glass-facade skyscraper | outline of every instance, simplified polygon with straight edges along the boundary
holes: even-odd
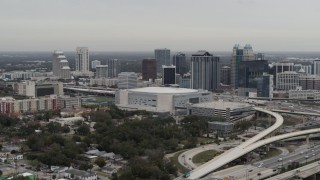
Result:
[[[155,49],[155,58],[157,62],[157,72],[160,73],[161,73],[162,69],[163,64],[164,65],[168,66],[172,64],[171,62],[170,55],[170,49],[169,49],[163,48],[165,49]]]
[[[198,51],[197,53],[193,54],[192,53],[191,62],[191,69],[192,73],[191,82],[191,88],[194,89],[202,89],[210,91],[213,91],[218,89],[220,81],[220,73],[219,62],[220,58],[213,55],[206,51]]]
[[[173,65],[176,66],[176,73],[182,75],[188,72],[188,68],[186,60],[186,55],[183,53],[178,53],[173,56]]]

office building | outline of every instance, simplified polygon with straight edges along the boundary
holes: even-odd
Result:
[[[88,47],[77,47],[76,50],[75,61],[76,67],[76,71],[78,72],[85,73],[83,74],[89,73],[89,51]]]
[[[275,87],[276,87],[277,81],[277,74],[280,73],[287,71],[294,71],[294,63],[282,62],[278,62],[280,63],[273,63],[271,68],[270,70],[270,74],[272,74],[274,79],[273,82]]]
[[[202,90],[198,90],[182,88],[162,87],[144,87],[146,88],[141,88],[125,90],[121,90],[117,91],[115,97],[116,105],[120,108],[130,110],[143,110],[160,113],[168,113],[173,114],[180,113],[181,109],[186,116],[187,104],[192,103],[196,104],[197,103],[207,102],[212,101],[212,93]]]
[[[289,90],[289,98],[292,99],[303,99],[316,100],[320,100],[320,91],[318,90]]]
[[[163,64],[168,66],[172,64],[170,60],[170,49],[166,49],[166,48],[164,49],[155,49],[155,58],[157,62],[157,73],[161,73],[162,69]]]
[[[137,78],[138,78],[136,73],[132,72],[122,72],[118,74],[118,88],[121,89],[129,89],[136,88],[137,86],[137,81],[138,83]]]
[[[308,64],[294,64],[294,71],[299,72],[297,73],[301,72],[299,73],[305,73],[307,75],[311,75],[312,73],[312,65]]]
[[[302,90],[320,90],[320,76],[314,75],[303,75],[299,77],[299,85],[301,86]]]
[[[107,67],[108,65],[108,77],[111,78],[117,77],[117,76],[119,72],[119,63],[118,59],[108,59],[106,62]]]
[[[117,85],[118,81],[119,80],[115,78],[109,79],[111,78],[90,78],[90,85],[93,86],[99,86],[114,87]]]
[[[262,74],[267,74],[269,70],[268,62],[265,60],[252,60],[250,61],[242,61],[239,63],[238,76],[239,74],[238,81],[238,95],[241,96],[249,96],[250,91],[251,92],[256,92],[258,87],[258,79],[264,75]]]
[[[2,79],[9,80],[29,80],[33,78],[40,77],[46,77],[50,76],[50,72],[40,72],[32,70],[28,70],[24,71],[14,71],[6,72],[2,74]]]
[[[257,97],[262,97],[273,98],[273,88],[274,90],[273,81],[273,75],[267,74],[263,74],[263,75],[257,78]]]
[[[191,81],[190,77],[182,77],[179,82],[179,87],[182,88],[190,88],[191,86]]]
[[[316,59],[318,60],[314,60],[313,63],[313,74],[316,75],[320,76],[320,59]]]
[[[220,74],[219,61],[219,57],[214,56],[206,51],[197,51],[199,52],[193,54],[191,58],[191,69],[192,73],[191,80],[191,88],[194,89],[204,89],[209,91],[213,91],[219,88],[220,79],[219,74]]]
[[[243,47],[238,44],[236,44],[235,46],[234,44],[233,50],[231,62],[231,85],[233,88],[237,88],[238,87],[239,77],[239,66],[241,61],[249,61],[254,60],[255,56],[253,53],[253,50],[251,45],[250,44],[246,44],[245,47]]]
[[[57,76],[62,79],[71,79],[71,73],[69,65],[69,63],[66,58],[63,51],[60,51],[56,50],[55,52],[54,50],[53,56],[52,67],[53,75]]]
[[[231,68],[228,66],[224,66],[220,68],[220,83],[224,84],[225,85],[230,85],[231,81]]]
[[[81,102],[79,97],[62,96],[58,96],[57,100],[58,108],[61,109],[77,109],[81,107]]]
[[[98,65],[101,65],[101,61],[97,60],[95,60],[91,62],[91,69],[96,69],[97,64]]]
[[[96,68],[96,78],[108,78],[108,72],[109,68],[108,70],[108,65],[97,65]]]
[[[21,95],[31,97],[36,97],[50,95],[54,94],[57,95],[63,95],[63,83],[61,82],[42,82],[28,81],[24,81],[26,82],[15,83],[13,86],[14,91],[18,94]]]
[[[279,90],[295,90],[298,86],[299,88],[299,78],[300,74],[294,71],[284,71],[286,72],[277,73],[276,89],[277,88]]]
[[[186,55],[183,53],[178,53],[173,56],[173,65],[176,66],[176,73],[182,75],[183,75],[188,72],[188,67],[186,59]]]
[[[162,83],[163,85],[176,84],[176,67],[172,65],[171,66],[167,66],[163,65],[162,68]]]
[[[143,59],[142,64],[142,80],[147,81],[151,80],[153,82],[157,77],[157,61],[154,59]]]

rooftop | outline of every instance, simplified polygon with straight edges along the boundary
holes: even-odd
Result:
[[[231,102],[221,101],[213,101],[211,102],[196,104],[191,105],[194,107],[207,108],[212,108],[222,110],[227,110],[225,109],[230,108],[230,110],[234,110],[235,109],[251,107],[251,105],[246,103]]]
[[[198,90],[192,89],[182,88],[178,88],[162,87],[146,87],[144,88],[140,88],[127,90],[131,92],[149,93],[168,94],[181,94],[190,93],[194,93],[198,92]]]
[[[208,52],[203,50],[197,52],[193,54],[191,55],[193,56],[211,56],[213,55]]]
[[[66,170],[66,173],[73,174],[77,176],[86,177],[94,176],[96,174],[86,171],[84,171],[76,169],[71,168],[71,169]]]

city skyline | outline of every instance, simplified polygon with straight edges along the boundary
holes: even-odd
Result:
[[[124,0],[120,1],[103,1],[99,0],[87,1],[83,0],[77,1],[73,0],[67,1],[58,0],[53,3],[47,0],[40,1],[32,0],[27,2],[20,0],[1,1],[0,12],[0,22],[2,26],[0,33],[0,51],[51,51],[55,49],[62,49],[66,51],[72,51],[74,47],[85,46],[96,51],[149,51],[159,48],[167,48],[179,51],[195,51],[203,49],[211,51],[229,51],[234,43],[244,44],[249,43],[253,45],[256,51],[319,51],[318,42],[320,25],[316,23],[320,13],[319,8],[320,2],[315,0],[301,1],[297,0],[269,1],[236,0],[226,1],[216,1],[202,0],[201,2],[188,0],[183,1],[177,0],[149,1],[145,0],[135,1]]]

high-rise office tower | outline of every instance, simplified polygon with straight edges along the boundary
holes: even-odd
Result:
[[[186,60],[186,55],[183,53],[178,53],[173,56],[173,65],[176,66],[176,73],[182,75],[188,72],[188,68]]]
[[[320,77],[320,60],[314,60],[313,63],[313,74],[315,75],[319,75]]]
[[[230,85],[231,81],[231,68],[228,66],[224,66],[220,68],[220,82],[225,85]]]
[[[108,65],[97,65],[96,68],[96,78],[107,78],[108,76]]]
[[[270,69],[270,73],[268,74],[272,74],[274,79],[273,78],[274,87],[278,86],[277,85],[277,74],[287,71],[294,71],[294,63],[282,62],[278,62],[280,63],[276,63],[272,64],[272,68]]]
[[[237,88],[238,86],[239,69],[239,65],[241,61],[250,61],[255,59],[255,55],[253,53],[252,47],[250,44],[246,44],[244,48],[242,47],[238,44],[236,44],[235,46],[234,44],[233,50],[231,62],[231,85],[233,88]]]
[[[163,85],[176,84],[176,67],[172,65],[171,66],[167,66],[163,65],[162,68],[162,83]]]
[[[91,62],[91,68],[94,69],[95,69],[97,65],[101,65],[101,61],[97,60],[95,60]]]
[[[52,70],[54,75],[57,76],[62,79],[71,79],[71,74],[70,70],[69,63],[66,58],[63,51],[59,51],[57,50],[53,53]]]
[[[157,63],[155,59],[143,59],[142,64],[142,79],[145,81],[149,81],[151,79],[153,82],[157,77]]]
[[[251,92],[257,92],[258,86],[258,82],[260,82],[263,80],[257,80],[262,78],[263,75],[268,74],[269,70],[268,61],[264,60],[255,60],[253,61],[241,61],[239,65],[238,90],[238,95],[241,96],[249,96],[250,91]]]
[[[220,73],[219,62],[219,57],[214,56],[208,52],[206,51],[199,51],[191,56],[191,69],[192,73],[191,82],[191,88],[194,89],[203,89],[211,91],[217,90],[219,86],[220,76],[219,78]]]
[[[76,71],[78,72],[85,73],[89,73],[89,52],[88,47],[77,47],[76,50],[75,61],[76,67]]]
[[[133,72],[122,72],[118,74],[118,88],[121,89],[129,89],[136,88],[137,86],[137,74]]]
[[[117,77],[118,73],[120,72],[118,72],[119,66],[118,68],[119,64],[118,59],[108,59],[106,63],[107,66],[108,64],[108,77],[111,78]]]
[[[161,73],[163,64],[168,66],[172,64],[170,60],[170,49],[166,49],[166,48],[164,49],[155,49],[155,58],[157,62],[157,72],[160,73]]]

